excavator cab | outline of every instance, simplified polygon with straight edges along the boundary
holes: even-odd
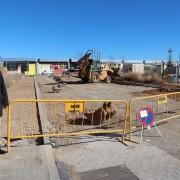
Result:
[[[91,60],[93,59],[89,60],[92,61],[91,64],[91,70],[94,71],[100,71],[101,64],[99,60]]]

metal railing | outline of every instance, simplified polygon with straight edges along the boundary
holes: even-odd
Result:
[[[180,117],[180,92],[174,92],[176,93],[171,93],[149,96],[132,98],[130,102],[122,100],[41,100],[27,99],[12,101],[8,107],[7,115],[5,115],[7,126],[7,150],[10,151],[11,140],[45,137],[66,137],[93,134],[117,133],[121,135],[121,141],[130,140],[133,131],[141,126],[138,121],[137,114],[142,107],[150,107],[153,109],[155,116],[155,122],[158,123],[166,121]],[[129,133],[129,139],[124,137]]]
[[[25,99],[23,100],[17,100],[11,103],[8,109],[7,146],[8,152],[10,149],[10,143],[11,139],[15,140],[17,139],[38,138],[40,137],[73,136],[89,134],[110,133],[117,133],[121,135],[121,140],[124,141],[124,136],[126,124],[127,115],[129,104],[127,101],[121,100],[43,100]]]
[[[131,139],[131,134],[133,131],[135,129],[141,126],[138,120],[138,111],[143,107],[149,107],[154,111],[155,117],[155,122],[158,123],[164,122],[166,121],[180,117],[180,92],[176,92],[172,93],[162,94],[149,96],[141,97],[135,97],[131,99],[129,106],[129,116],[130,118],[128,124],[128,131],[130,139]]]

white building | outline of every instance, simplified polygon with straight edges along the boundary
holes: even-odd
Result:
[[[131,72],[140,74],[144,74],[144,64],[140,64],[136,63],[138,64],[132,63],[124,63],[123,66],[123,71],[124,73]]]
[[[68,67],[68,61],[56,60],[44,60],[38,59],[37,64],[37,74],[50,74],[54,72],[55,68],[60,68],[60,67],[64,69],[67,69]]]

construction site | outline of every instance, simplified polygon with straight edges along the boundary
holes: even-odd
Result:
[[[180,41],[180,9],[180,0],[174,0],[58,0],[0,0],[0,120],[0,180],[180,180]]]
[[[30,179],[56,180],[60,179],[65,180],[112,179],[116,180],[121,179],[125,180],[128,179],[180,179],[180,145],[179,141],[180,135],[180,95],[179,72],[179,65],[174,66],[170,59],[165,63],[162,64],[163,70],[158,71],[158,66],[146,74],[144,70],[146,64],[127,65],[128,67],[111,63],[103,63],[100,59],[99,53],[89,49],[80,59],[73,63],[71,59],[67,62],[67,67],[60,65],[56,61],[50,65],[46,62],[43,67],[39,59],[33,66],[33,61],[29,62],[17,62],[13,61],[14,66],[10,65],[10,61],[5,61],[2,71],[8,91],[10,105],[4,111],[3,119],[0,134],[1,139],[4,143],[1,148],[0,175],[0,179],[15,179],[19,180]],[[176,79],[172,78],[172,74],[176,74]],[[49,73],[48,69],[54,69]],[[36,70],[39,66],[41,71]]]

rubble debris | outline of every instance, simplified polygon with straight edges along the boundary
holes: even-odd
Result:
[[[52,92],[57,93],[61,91],[62,89],[60,84],[59,84],[55,86],[52,86]]]

